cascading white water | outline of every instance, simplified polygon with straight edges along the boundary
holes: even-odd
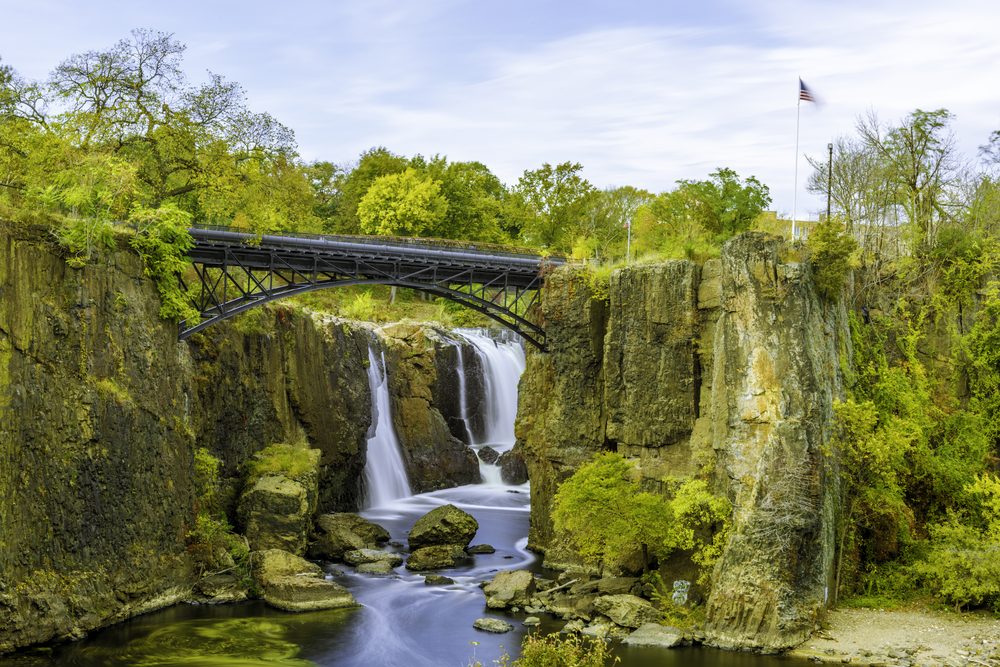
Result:
[[[466,442],[471,444],[474,438],[472,431],[469,425],[468,402],[466,383],[466,376],[464,358],[464,349],[462,344],[456,344],[457,360],[458,389],[459,393],[459,416],[462,422],[466,435]]]
[[[485,387],[484,424],[484,433],[482,438],[470,444],[486,444],[508,448],[515,443],[514,426],[517,408],[517,392],[519,379],[526,365],[523,347],[512,340],[496,340],[476,330],[460,330],[461,335],[473,345],[482,361]]]
[[[367,456],[364,470],[365,490],[365,506],[369,508],[381,506],[398,499],[412,495],[396,434],[392,422],[390,402],[384,353],[380,352],[378,356],[371,345],[368,352],[369,360],[368,378],[372,404],[372,418],[367,440]]]
[[[468,425],[468,403],[464,373],[464,362],[459,364],[460,410],[465,421],[470,445],[477,451],[486,445],[501,453],[509,449],[515,444],[514,425],[517,407],[517,389],[520,376],[526,366],[523,347],[513,339],[495,339],[478,330],[459,330],[459,334],[474,347],[483,369],[483,404],[477,407],[483,418],[483,432],[479,438]],[[503,485],[499,466],[480,461],[480,472],[484,485]],[[459,345],[459,358],[461,359],[461,345]]]

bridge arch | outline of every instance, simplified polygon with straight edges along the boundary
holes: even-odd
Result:
[[[388,242],[381,238],[285,235],[260,237],[223,228],[191,228],[196,244],[189,253],[197,276],[193,304],[201,315],[200,322],[181,322],[180,339],[247,310],[274,300],[321,289],[357,285],[389,285],[414,289],[454,301],[486,315],[515,332],[537,348],[545,350],[545,332],[537,318],[537,302],[547,269],[564,263],[561,259],[514,253],[500,253],[477,248],[418,242]]]

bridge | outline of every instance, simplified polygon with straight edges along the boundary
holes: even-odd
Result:
[[[545,333],[537,318],[536,304],[546,271],[564,263],[564,259],[478,248],[474,243],[437,243],[418,240],[316,235],[256,235],[224,228],[196,227],[189,230],[196,243],[189,253],[198,282],[191,286],[181,282],[200,314],[200,321],[181,321],[180,336],[182,340],[213,324],[270,301],[323,288],[354,285],[389,285],[415,289],[454,301],[486,315],[515,332],[539,349],[545,350]]]

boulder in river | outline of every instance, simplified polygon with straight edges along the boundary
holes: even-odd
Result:
[[[379,560],[377,561],[362,563],[357,566],[355,572],[363,574],[386,575],[393,575],[394,566],[391,561],[385,560]]]
[[[617,625],[630,628],[638,628],[646,623],[654,623],[658,621],[661,615],[659,611],[655,609],[649,601],[630,594],[620,594],[602,596],[595,599],[593,603],[594,608],[609,618]]]
[[[436,545],[458,545],[463,549],[468,546],[478,530],[478,523],[474,517],[451,504],[447,504],[430,511],[416,521],[408,536],[409,545],[411,549]]]
[[[642,625],[624,639],[623,643],[636,646],[649,646],[663,648],[670,648],[686,644],[683,632],[675,627],[661,625],[657,623],[651,622]]]
[[[477,452],[478,457],[483,463],[490,464],[495,464],[500,456],[499,452],[490,446],[482,446]]]
[[[400,554],[374,549],[360,549],[344,552],[344,561],[349,564],[357,566],[359,565],[378,562],[388,562],[391,568],[403,564],[403,558]]]
[[[412,552],[406,562],[406,569],[417,571],[432,570],[453,567],[468,557],[461,545],[433,545],[418,549]]]
[[[496,549],[492,545],[486,544],[479,544],[477,545],[470,546],[465,550],[470,554],[491,554],[495,553]]]
[[[329,560],[342,560],[344,553],[351,550],[376,547],[388,541],[390,537],[388,532],[382,527],[355,514],[349,513],[333,513],[320,515],[317,519],[314,540],[309,549],[309,556]]]
[[[485,617],[477,619],[473,624],[473,627],[479,630],[501,634],[513,630],[513,625],[508,622],[501,619]]]
[[[288,552],[276,549],[253,552],[251,561],[253,576],[257,585],[263,592],[263,599],[272,606],[287,611],[309,611],[359,606],[349,591],[337,584],[324,578],[322,570],[318,566]]]
[[[493,609],[503,609],[515,606],[522,606],[527,604],[535,590],[535,582],[532,574],[529,570],[500,571],[491,582],[487,583],[484,589],[487,607]]]
[[[424,584],[429,586],[436,585],[450,585],[455,583],[453,579],[445,576],[433,574],[430,574],[425,576]]]
[[[501,479],[505,484],[518,485],[528,482],[528,472],[526,464],[522,456],[514,450],[504,452],[498,459],[497,464],[501,470]]]

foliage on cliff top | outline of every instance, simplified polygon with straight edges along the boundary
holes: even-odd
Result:
[[[676,550],[693,551],[692,559],[706,573],[719,555],[727,528],[731,509],[729,502],[710,493],[704,480],[690,479],[681,481],[670,498],[641,489],[634,466],[617,453],[606,452],[597,455],[562,484],[555,494],[553,517],[556,529],[566,535],[584,559],[596,565],[613,569],[629,568],[638,561],[643,569],[647,569],[652,559],[663,559]]]
[[[843,224],[836,217],[820,222],[812,231],[807,241],[813,272],[813,279],[819,294],[830,300],[835,300],[840,297],[851,270],[857,266],[856,258],[857,244],[853,237],[847,234]]]

